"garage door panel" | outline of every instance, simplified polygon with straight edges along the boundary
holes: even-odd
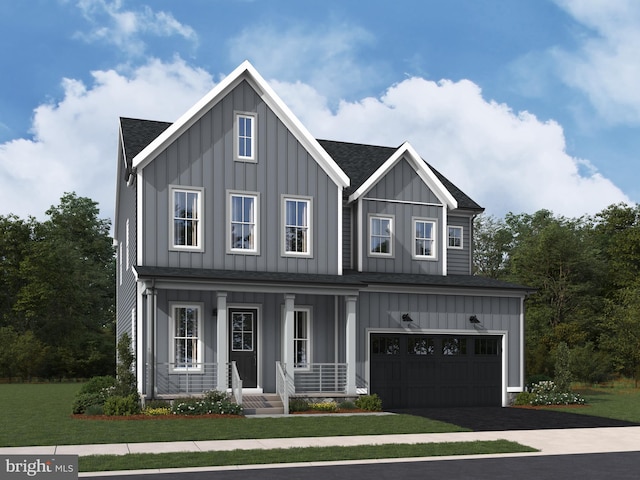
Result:
[[[500,349],[500,337],[454,336],[439,335],[381,334],[373,334],[371,339],[370,390],[380,396],[386,408],[434,407],[439,406],[497,406],[501,405],[502,359]]]

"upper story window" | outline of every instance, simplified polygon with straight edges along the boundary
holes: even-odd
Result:
[[[171,245],[173,249],[181,249],[202,250],[203,246],[202,235],[202,191],[199,189],[190,189],[173,187],[171,190],[172,213],[171,230]]]
[[[448,248],[463,249],[463,228],[460,226],[448,226]]]
[[[229,251],[236,253],[258,253],[258,220],[259,198],[258,194],[239,193],[231,192],[229,195]]]
[[[284,255],[311,255],[311,199],[299,198],[283,197],[284,246]]]
[[[413,228],[414,236],[413,240],[414,249],[413,254],[415,258],[424,259],[436,259],[436,223],[434,220],[422,219],[413,219],[414,230]]]
[[[369,223],[369,254],[375,256],[393,256],[392,246],[393,224],[393,217],[383,216],[377,216],[371,215]]]
[[[172,371],[202,371],[202,304],[171,304],[170,315],[170,342],[171,366]]]
[[[257,159],[255,148],[256,140],[256,117],[254,114],[238,113],[235,118],[235,160],[255,162]]]

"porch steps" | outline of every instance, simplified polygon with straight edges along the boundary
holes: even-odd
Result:
[[[284,414],[284,409],[283,404],[279,396],[275,394],[243,394],[242,401],[243,410],[245,415],[280,415]]]

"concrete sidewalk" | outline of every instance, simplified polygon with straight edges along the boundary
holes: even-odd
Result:
[[[118,444],[78,445],[0,448],[0,455],[21,454],[52,455],[74,454],[79,456],[94,455],[122,455],[140,453],[154,453],[228,451],[242,449],[273,449],[298,447],[349,446],[384,444],[436,443],[447,442],[487,441],[503,439],[516,442],[540,450],[534,455],[561,455],[587,453],[600,453],[640,451],[640,426],[636,427],[618,427],[532,430],[482,432],[462,432],[423,434],[382,435],[261,439],[140,443]]]

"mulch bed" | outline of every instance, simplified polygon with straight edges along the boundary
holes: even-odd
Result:
[[[218,414],[196,415],[177,415],[173,414],[167,415],[146,415],[142,414],[132,415],[124,415],[120,416],[116,415],[112,416],[106,415],[94,415],[74,414],[71,418],[82,420],[113,421],[145,420],[163,420],[186,419],[206,419],[229,418],[245,418],[241,415],[226,415]]]

